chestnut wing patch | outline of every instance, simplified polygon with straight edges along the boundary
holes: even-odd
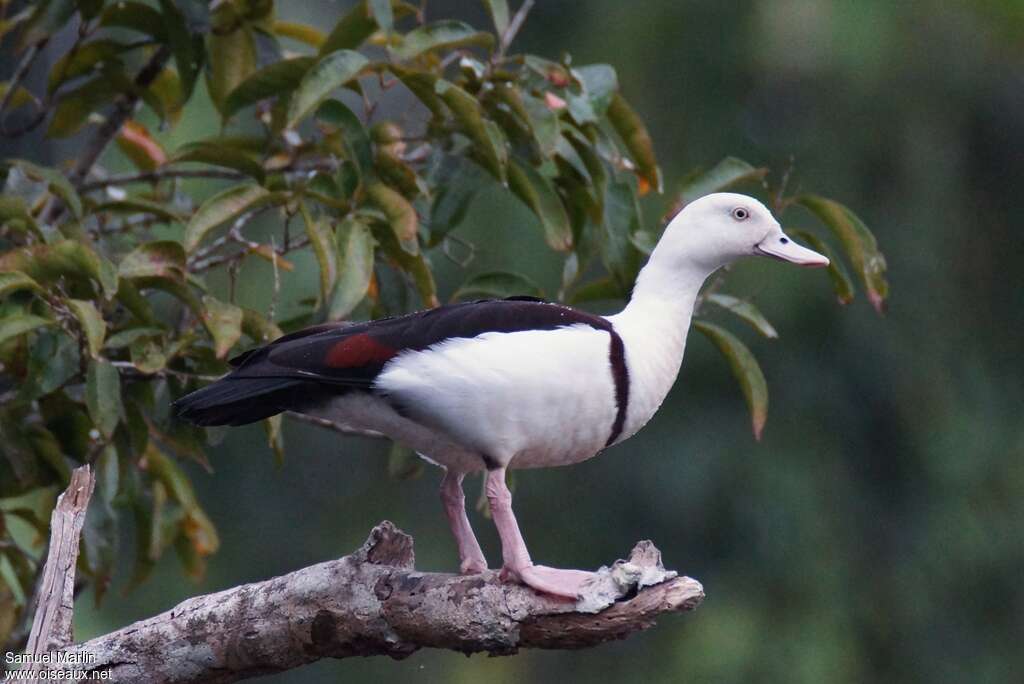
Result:
[[[357,368],[385,363],[397,354],[398,350],[383,343],[367,333],[360,333],[342,339],[329,347],[324,362],[329,368],[336,369]]]

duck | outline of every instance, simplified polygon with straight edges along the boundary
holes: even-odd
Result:
[[[806,267],[827,267],[829,259],[789,238],[771,212],[759,201],[743,194],[714,193],[690,202],[672,218],[640,272],[626,307],[613,315],[601,316],[557,303],[524,297],[456,303],[400,316],[363,322],[330,322],[296,331],[231,359],[232,370],[222,378],[173,402],[177,416],[198,426],[245,425],[285,412],[295,412],[382,434],[411,449],[442,470],[440,498],[458,550],[460,573],[482,573],[489,568],[466,513],[463,480],[471,473],[484,472],[484,490],[502,547],[501,579],[518,582],[549,596],[575,601],[594,573],[534,564],[514,513],[506,476],[511,469],[565,466],[584,461],[636,434],[654,416],[677,378],[701,285],[717,270],[743,257],[764,256]]]

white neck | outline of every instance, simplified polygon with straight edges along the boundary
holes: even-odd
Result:
[[[687,335],[697,296],[704,281],[717,267],[696,263],[686,258],[685,250],[664,249],[659,245],[639,275],[629,303],[621,312],[609,318],[624,342],[630,379],[630,397],[625,428],[619,442],[639,430],[653,415],[674,383],[682,361]]]
[[[699,291],[707,277],[720,266],[716,263],[705,264],[689,257],[687,246],[676,241],[671,247],[663,239],[652,253],[650,258],[639,274],[629,302],[623,311],[612,318],[627,326],[638,325],[646,326],[659,321],[685,331],[688,327]],[[673,230],[671,224],[666,231]]]

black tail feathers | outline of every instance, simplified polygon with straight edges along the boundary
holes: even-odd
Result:
[[[293,408],[292,404],[303,392],[295,392],[305,383],[301,380],[285,378],[237,378],[230,375],[173,402],[173,406],[178,417],[200,426],[243,425],[255,422]]]

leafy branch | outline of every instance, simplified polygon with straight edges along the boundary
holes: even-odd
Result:
[[[180,461],[205,464],[210,434],[172,421],[167,401],[223,373],[230,355],[310,324],[391,315],[459,299],[545,293],[535,282],[510,270],[474,272],[476,247],[459,234],[473,204],[485,192],[506,192],[534,215],[537,234],[565,263],[557,298],[575,304],[623,300],[662,228],[641,211],[642,201],[673,212],[704,194],[734,187],[768,196],[789,231],[833,259],[828,278],[840,302],[849,303],[859,288],[880,312],[888,295],[885,260],[870,230],[850,209],[832,199],[788,190],[791,167],[777,184],[768,170],[731,157],[666,184],[648,130],[613,67],[511,52],[534,2],[526,0],[512,13],[505,0],[485,0],[494,27],[484,31],[463,22],[430,17],[405,2],[359,2],[328,31],[279,19],[273,2],[192,3],[31,2],[2,37],[19,59],[0,99],[0,117],[33,104],[32,127],[47,120],[46,137],[75,139],[77,153],[51,166],[30,158],[0,162],[0,427],[7,448],[0,457],[0,616],[0,643],[22,632],[39,568],[24,521],[7,503],[13,496],[39,502],[32,518],[45,521],[52,505],[44,493],[67,483],[77,464],[94,463],[98,504],[83,544],[82,574],[102,595],[112,581],[119,525],[131,524],[138,540],[132,586],[143,581],[171,548],[189,576],[199,577],[218,544],[217,530],[194,493]],[[748,401],[754,433],[761,434],[767,414],[767,383],[753,353],[741,338],[749,329],[770,340],[778,333],[750,299],[730,291],[731,274],[725,271],[702,296],[698,329],[722,352]],[[172,151],[169,133],[204,90],[219,122],[208,130],[191,121],[186,140]],[[463,280],[449,292],[439,291],[432,263],[442,257],[457,265]],[[280,416],[265,422],[269,450],[284,457]],[[44,92],[26,91],[33,69],[51,63]],[[400,90],[415,104],[399,114],[390,110],[386,96]],[[66,48],[50,37],[64,25],[78,26],[77,38]],[[347,434],[352,428],[308,417],[289,417]],[[315,273],[304,273],[299,263],[316,263]]]

